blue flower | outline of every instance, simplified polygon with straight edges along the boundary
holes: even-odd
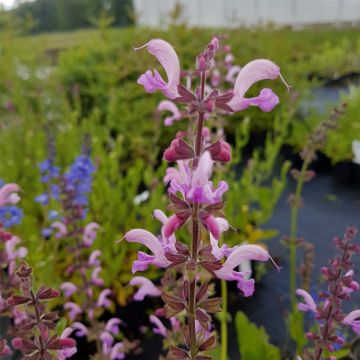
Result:
[[[49,202],[49,198],[47,194],[45,193],[44,193],[36,197],[35,198],[35,202],[37,202],[43,205],[47,205]]]
[[[84,207],[88,205],[88,195],[91,191],[92,185],[92,175],[95,171],[95,167],[92,162],[90,157],[85,155],[81,155],[77,157],[67,173],[65,174],[66,184],[66,191],[73,193],[74,198],[73,205],[81,206]]]
[[[48,182],[53,178],[55,178],[59,176],[60,172],[59,168],[55,166],[52,165],[52,161],[49,159],[47,159],[38,164],[40,171],[41,175],[41,181],[44,183]]]
[[[41,233],[43,237],[48,238],[46,237],[50,237],[51,233],[52,235],[53,229],[51,228],[45,228],[43,229],[42,229]]]
[[[6,228],[10,227],[14,225],[20,224],[21,221],[23,217],[23,213],[22,209],[18,208],[17,206],[11,205],[9,206],[4,206],[0,208],[0,221],[4,226]]]

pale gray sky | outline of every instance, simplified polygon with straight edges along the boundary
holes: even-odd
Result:
[[[8,9],[10,8],[14,5],[15,1],[16,0],[0,0],[0,5],[2,5],[6,8],[4,9]]]

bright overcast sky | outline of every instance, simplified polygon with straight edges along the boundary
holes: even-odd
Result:
[[[15,1],[16,0],[0,0],[0,4],[4,6],[7,9],[11,8],[14,5]]]

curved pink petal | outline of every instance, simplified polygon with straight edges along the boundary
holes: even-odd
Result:
[[[307,312],[308,311],[317,312],[317,307],[315,302],[311,295],[306,291],[302,289],[297,289],[296,292],[296,294],[304,298],[304,303],[299,303],[298,305],[298,309],[301,311]]]
[[[67,228],[65,224],[59,221],[56,221],[51,224],[51,226],[52,228],[57,230],[57,232],[55,236],[56,239],[60,239],[66,236],[68,232],[67,233]]]
[[[146,47],[149,53],[156,57],[163,67],[167,75],[167,83],[163,80],[158,72],[154,69],[154,74],[149,70],[140,76],[138,80],[138,83],[144,86],[145,90],[149,92],[153,92],[158,89],[162,91],[165,95],[171,99],[179,96],[177,88],[180,83],[180,65],[178,57],[173,47],[167,42],[161,39],[153,39],[143,46],[134,50],[137,50]]]
[[[342,323],[351,326],[354,332],[355,332],[358,334],[360,334],[360,309],[350,312],[343,320]]]
[[[164,100],[159,103],[158,108],[159,111],[168,111],[172,113],[172,115],[170,116],[165,117],[164,122],[165,126],[169,126],[173,125],[174,120],[175,121],[181,120],[182,116],[182,115],[177,106],[172,101],[166,100]]]
[[[8,183],[10,184],[6,184],[0,188],[0,207],[5,205],[8,204],[15,204],[20,201],[20,198],[17,193],[21,190],[19,186],[17,184],[13,183]]]
[[[135,286],[139,286],[139,288],[137,292],[136,292],[134,296],[134,300],[138,301],[142,301],[146,296],[154,297],[158,297],[161,293],[151,280],[141,276],[137,276],[133,278],[130,280],[129,285]]]
[[[154,315],[150,315],[150,322],[156,326],[153,328],[153,332],[156,334],[158,334],[166,338],[167,336],[167,330],[166,328],[158,317]]]

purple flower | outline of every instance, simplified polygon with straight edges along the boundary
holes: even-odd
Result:
[[[358,334],[360,334],[360,309],[350,312],[343,320],[342,323],[347,325],[351,326],[354,332]]]
[[[75,318],[83,312],[80,306],[72,302],[66,302],[64,305],[64,309],[68,311],[69,311],[69,317],[71,321],[75,320]]]
[[[137,292],[136,292],[134,296],[134,300],[138,301],[142,301],[146,296],[156,297],[160,296],[161,293],[153,283],[152,281],[144,277],[140,276],[135,276],[137,277],[132,278],[128,285],[130,285],[135,286],[133,285],[139,286],[139,288]]]
[[[5,252],[7,259],[8,262],[14,261],[14,260],[23,258],[28,254],[28,250],[24,247],[20,247],[16,249],[16,246],[22,241],[17,237],[13,236],[10,240],[6,241],[5,246]]]
[[[79,290],[78,289],[76,285],[75,285],[71,282],[65,282],[60,285],[60,290],[64,292],[65,299],[70,297],[75,293]]]
[[[132,272],[135,273],[138,271],[145,271],[151,264],[160,267],[169,267],[170,263],[165,256],[165,251],[163,246],[159,239],[149,232],[145,230],[141,229],[133,229],[125,234],[124,239],[129,242],[135,242],[140,243],[147,247],[154,255],[148,255],[140,251],[138,253],[138,260],[134,261],[132,269]]]
[[[57,356],[57,360],[64,360],[69,358],[77,352],[77,350],[76,346],[68,348],[68,347],[58,351]],[[71,328],[66,328],[60,337],[60,341],[63,340],[67,339],[71,334],[73,331],[73,329]]]
[[[57,230],[57,232],[55,236],[56,239],[60,239],[66,236],[67,236],[68,233],[67,228],[65,224],[59,221],[56,221],[52,223],[51,226],[52,229]]]
[[[304,298],[304,303],[300,303],[298,304],[298,308],[299,310],[304,312],[311,311],[315,313],[317,312],[317,306],[314,300],[310,294],[306,291],[302,289],[297,289],[296,292],[296,294]]]
[[[270,257],[267,251],[261,247],[257,245],[242,245],[233,250],[223,265],[220,269],[214,272],[218,278],[223,279],[229,281],[233,280],[238,282],[237,287],[243,292],[245,297],[252,296],[254,289],[254,279],[246,279],[247,273],[234,271],[233,269],[238,266],[242,262],[248,260],[267,261]]]
[[[8,205],[0,207],[0,221],[6,229],[7,228],[8,228],[15,225],[20,224],[21,221],[23,217],[23,213],[22,209],[18,208],[17,206],[11,205]]]
[[[101,251],[97,249],[92,252],[89,257],[88,264],[90,266],[99,266],[100,264],[100,262],[98,258],[102,255]]]
[[[107,308],[111,306],[111,302],[107,297],[111,295],[111,290],[109,289],[104,289],[100,294],[98,298],[96,306],[99,307],[103,307]]]
[[[115,336],[119,335],[120,331],[119,326],[121,324],[121,320],[117,318],[111,318],[107,323],[105,327],[105,331],[106,331],[114,335]]]
[[[151,323],[155,325],[154,329],[153,327],[153,332],[162,336],[165,338],[167,337],[167,332],[168,332],[166,328],[158,317],[154,315],[150,315],[150,317],[149,318]]]
[[[167,83],[164,81],[158,71],[154,69],[154,74],[150,69],[140,76],[137,82],[143,86],[147,92],[151,93],[157,90],[161,90],[167,98],[173,99],[179,96],[177,88],[180,83],[180,66],[178,57],[173,47],[166,41],[159,39],[153,39],[146,44],[134,50],[139,50],[145,47],[147,48],[148,52],[156,57],[163,67],[167,75]]]
[[[91,282],[96,286],[102,286],[104,285],[104,281],[103,279],[99,277],[99,273],[103,270],[102,269],[100,266],[97,266],[97,267],[93,269],[91,277]]]
[[[83,324],[79,322],[74,322],[72,325],[73,330],[74,328],[74,332],[75,336],[80,337],[84,337],[88,335],[88,331],[87,327]]]
[[[97,234],[97,231],[100,227],[100,225],[94,222],[90,222],[92,223],[87,224],[84,230],[83,241],[83,242],[86,247],[90,247],[93,243],[96,238]]]

